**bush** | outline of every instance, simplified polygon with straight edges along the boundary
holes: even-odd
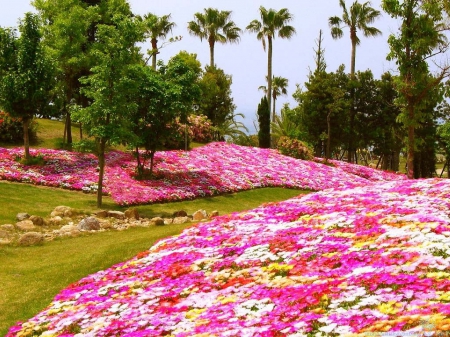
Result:
[[[196,142],[205,143],[210,142],[213,138],[213,127],[211,122],[206,115],[190,115],[188,118],[189,129],[192,140]]]
[[[284,155],[290,156],[299,159],[310,160],[314,158],[313,151],[309,145],[299,140],[291,138],[283,136],[278,139],[277,148],[280,153]]]
[[[23,129],[22,120],[19,118],[15,118],[11,117],[8,113],[0,111],[0,141],[4,142],[11,143],[23,142]],[[29,126],[29,136],[30,142],[37,139],[37,125],[36,121],[32,120]]]

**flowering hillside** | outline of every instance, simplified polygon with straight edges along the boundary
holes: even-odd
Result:
[[[253,336],[378,336],[385,334],[399,336],[440,335],[450,331],[450,180],[429,179],[383,182],[346,189],[328,190],[264,206],[250,211],[219,217],[208,223],[201,223],[186,230],[179,236],[166,239],[129,261],[89,276],[63,290],[45,310],[30,320],[11,328],[7,336]]]
[[[405,175],[397,175],[361,166],[349,165],[333,167],[309,161],[304,161],[284,156],[274,150],[245,147],[224,143],[212,143],[188,152],[180,151],[171,151],[157,152],[155,156],[155,172],[158,179],[138,181],[133,178],[136,164],[132,154],[120,152],[110,152],[107,156],[107,162],[104,191],[109,194],[118,204],[126,205],[181,200],[249,189],[272,186],[314,190],[316,191],[331,188],[348,188],[365,185],[371,181],[380,181],[406,179]],[[98,164],[96,156],[64,151],[39,149],[31,151],[33,155],[41,154],[47,162],[44,166],[25,167],[13,159],[22,153],[22,149],[0,149],[0,179],[25,182],[42,185],[80,190],[91,192],[97,190],[98,173],[96,169]]]

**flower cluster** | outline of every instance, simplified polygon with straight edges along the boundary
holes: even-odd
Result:
[[[238,146],[233,144],[217,142],[188,151],[162,151],[155,154],[155,175],[161,179],[136,181],[134,177],[136,164],[132,155],[124,152],[114,151],[107,154],[104,189],[118,204],[126,205],[183,200],[262,187],[269,187],[273,186],[313,190],[317,191],[332,188],[348,188],[365,185],[374,180],[380,181],[406,179],[404,175],[397,175],[368,168],[353,169],[353,166],[331,167],[318,163],[300,160],[281,155],[277,150]],[[95,155],[53,150],[31,150],[33,155],[41,154],[46,162],[45,166],[24,166],[14,161],[14,157],[22,151],[21,149],[0,149],[0,179],[87,191],[95,191],[98,178],[97,166],[98,162]],[[363,171],[364,177],[358,176]]]
[[[189,127],[191,136],[193,141],[204,143],[211,141],[213,138],[213,127],[211,122],[206,115],[190,115],[188,118]]]
[[[207,223],[201,223],[187,229],[180,236],[164,239],[133,259],[87,277],[64,289],[45,310],[29,320],[12,327],[6,336],[177,336],[325,336],[420,335],[450,331],[450,180],[429,179],[380,182],[352,188],[323,191],[260,207],[249,211],[218,217]]]
[[[283,136],[279,138],[277,144],[277,148],[281,154],[293,157],[298,159],[309,160],[313,159],[313,152],[311,148],[305,143],[299,140],[289,137]]]

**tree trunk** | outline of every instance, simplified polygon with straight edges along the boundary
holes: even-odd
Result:
[[[355,91],[353,83],[355,79],[355,70],[356,48],[356,29],[351,28],[351,33],[352,48],[351,55],[351,70],[350,74],[351,82],[350,102],[351,100],[350,113],[349,138],[348,149],[348,162],[351,163],[353,162],[354,147],[353,142],[354,144],[354,129],[355,111],[354,107],[355,103]]]
[[[23,123],[24,143],[24,159],[27,163],[29,161],[31,157],[30,155],[29,146],[30,146],[29,141],[29,125],[31,118],[27,117],[23,117]]]
[[[208,41],[209,41],[210,53],[210,66],[211,68],[215,68],[214,52],[215,40],[210,37]]]
[[[141,163],[139,151],[139,148],[136,144],[136,153],[138,177],[140,179],[142,179],[143,175],[143,170],[144,168],[142,163]]]
[[[331,138],[331,113],[330,111],[327,115],[327,138],[326,157],[326,161],[327,163],[330,158]]]
[[[272,96],[272,46],[272,36],[269,35],[267,38],[268,38],[268,71],[267,80],[268,84],[267,91],[267,96],[269,111],[269,115],[270,113],[271,102]],[[270,131],[269,133],[269,139],[271,138]],[[269,116],[269,122],[270,120],[270,114]],[[270,145],[271,141],[269,141]]]
[[[272,122],[275,122],[276,110],[276,97],[277,96],[273,95],[273,107],[272,118]]]
[[[155,71],[156,70],[157,58],[158,51],[157,44],[158,40],[154,38],[151,40],[152,50],[152,67]]]
[[[150,175],[153,176],[154,160],[154,156],[156,151],[152,150],[150,153]]]
[[[99,144],[99,152],[98,156],[99,162],[99,172],[98,181],[97,202],[97,208],[101,208],[102,206],[102,199],[103,181],[105,166],[105,155],[106,139],[102,138],[101,137]]]
[[[407,163],[407,177],[410,179],[414,179],[414,159],[415,137],[415,129],[413,124],[412,124],[414,120],[414,106],[410,105],[410,103],[409,102],[407,107],[408,111],[408,117],[410,121],[410,125],[408,127],[408,140]]]
[[[72,138],[71,125],[71,115],[69,111],[67,111],[66,114],[66,121],[65,125],[67,138],[67,142],[68,144],[72,144],[73,140]]]

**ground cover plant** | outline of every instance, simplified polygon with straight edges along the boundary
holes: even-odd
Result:
[[[389,331],[416,333],[450,331],[450,241],[449,208],[450,184],[448,180],[431,179],[378,182],[347,189],[327,190],[260,207],[249,211],[223,216],[187,229],[179,236],[165,239],[130,260],[84,278],[61,291],[47,308],[33,318],[12,328],[7,336],[162,336],[342,336],[375,334]]]
[[[275,150],[240,146],[219,142],[205,145],[188,152],[182,151],[158,151],[155,156],[156,167],[153,173],[158,179],[138,181],[134,179],[136,164],[131,153],[116,151],[109,152],[106,159],[106,170],[103,189],[120,205],[128,205],[183,200],[263,187],[283,187],[314,190],[321,190],[329,188],[347,188],[364,185],[372,180],[406,179],[404,176],[366,168],[356,170],[352,167],[352,173],[346,172],[348,166],[332,167],[310,161],[304,161],[281,155]],[[57,150],[37,149],[30,151],[34,155],[41,155],[46,163],[41,166],[25,166],[14,160],[20,152],[20,148],[6,149],[0,148],[0,179],[93,192],[97,191],[98,171],[98,161],[94,155]],[[355,174],[364,171],[364,178]]]

